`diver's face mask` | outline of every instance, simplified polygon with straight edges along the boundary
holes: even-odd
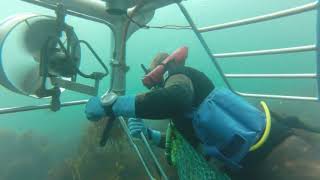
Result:
[[[155,85],[151,86],[152,85],[148,86],[144,84],[148,89],[152,89],[151,90],[160,88],[164,86],[164,81],[163,79],[159,82],[153,84]],[[148,68],[145,68],[147,67],[143,64],[141,64],[141,67],[144,72],[145,75],[143,76],[148,76],[149,73],[153,71]]]
[[[142,68],[145,73],[145,75],[142,81],[144,85],[145,86],[149,89],[153,88],[154,87],[163,87],[164,83],[164,77],[163,79],[164,74],[168,71],[169,66],[171,67],[169,68],[176,66],[182,66],[185,64],[185,60],[187,57],[188,52],[188,48],[187,47],[183,47],[178,49],[169,56],[168,56],[160,63],[153,69],[151,70],[147,69],[142,63],[141,66]]]

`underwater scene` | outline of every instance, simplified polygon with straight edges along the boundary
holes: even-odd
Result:
[[[225,0],[13,0],[0,1],[0,180],[140,180],[144,179],[185,180],[288,180],[320,180],[320,99],[320,53],[319,2],[315,0]]]

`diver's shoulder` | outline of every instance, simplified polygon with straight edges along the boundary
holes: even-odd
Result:
[[[193,67],[188,66],[184,66],[185,70],[190,73],[193,73],[205,75],[205,73],[201,71],[200,70]]]

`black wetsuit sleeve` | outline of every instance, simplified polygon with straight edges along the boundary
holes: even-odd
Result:
[[[143,94],[137,95],[135,104],[136,108],[136,116],[140,118],[155,119],[160,119],[171,118],[176,116],[190,109],[192,105],[193,95],[193,86],[191,80],[186,76],[182,74],[177,74],[170,77],[166,82],[164,88],[159,88]]]

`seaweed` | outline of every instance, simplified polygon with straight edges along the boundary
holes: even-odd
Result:
[[[49,169],[50,159],[47,155],[47,148],[46,150],[47,143],[46,139],[42,137],[33,135],[32,131],[29,131],[20,135],[15,132],[7,130],[0,130],[0,145],[1,149],[0,154],[1,158],[0,167],[0,179],[7,180],[20,180],[29,177],[28,179],[45,179],[47,176],[47,169]]]
[[[90,179],[95,180],[107,180],[135,179],[139,180],[148,178],[140,162],[128,141],[119,123],[117,122],[111,132],[111,135],[105,147],[98,146],[104,126],[107,120],[91,124],[83,129],[82,136],[76,149],[69,148],[68,144],[54,144],[45,137],[30,131],[22,134],[18,134],[12,131],[0,130],[0,150],[1,156],[0,169],[0,180],[17,180],[26,179],[41,180],[45,179],[52,180],[86,180]],[[166,164],[163,151],[156,148],[157,157],[160,157],[162,164]],[[151,158],[147,156],[146,150],[142,148],[142,152],[149,164],[152,165]],[[166,171],[171,173],[171,177],[175,177],[175,171],[168,166],[165,166]],[[67,155],[60,153],[61,149],[72,152]],[[156,170],[152,166],[153,173],[157,174]],[[138,140],[137,144],[141,144]]]
[[[89,125],[85,130],[80,142],[78,150],[71,158],[66,160],[63,165],[57,169],[53,170],[51,176],[52,180],[59,179],[63,179],[63,176],[73,180],[85,180],[89,179],[100,180],[111,179],[109,180],[132,179],[148,179],[144,170],[135,153],[129,143],[119,123],[117,122],[111,132],[111,135],[105,147],[100,147],[99,143],[103,129],[105,125],[106,121],[101,121],[101,122]],[[144,155],[147,154],[143,148],[142,150]],[[165,162],[163,157],[161,162]],[[162,150],[158,151],[164,154]],[[147,157],[147,161],[151,161]],[[167,165],[166,169],[170,169]],[[172,169],[171,172],[175,172]],[[156,174],[155,169],[154,172]]]

